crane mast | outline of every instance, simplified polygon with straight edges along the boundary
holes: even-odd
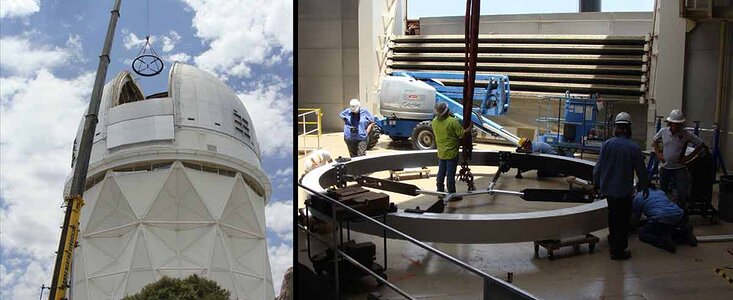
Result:
[[[79,232],[79,220],[81,209],[84,204],[83,195],[96,125],[98,121],[98,114],[108,65],[110,61],[109,57],[117,21],[119,17],[119,10],[122,0],[115,0],[108,27],[99,63],[88,109],[85,118],[84,125],[73,174],[70,193],[65,199],[66,210],[59,244],[49,296],[49,300],[57,300],[66,299],[66,291],[70,286],[69,281],[74,250],[76,246]]]

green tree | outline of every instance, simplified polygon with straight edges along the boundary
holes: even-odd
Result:
[[[215,281],[198,276],[194,274],[184,279],[172,278],[166,276],[155,282],[151,283],[146,286],[137,294],[127,296],[122,300],[197,300],[201,299],[206,300],[227,300],[230,296],[230,292],[220,287]]]

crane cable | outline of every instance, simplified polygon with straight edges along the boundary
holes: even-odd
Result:
[[[146,35],[144,44],[133,61],[132,66],[134,72],[139,75],[147,77],[158,75],[164,69],[164,63],[152,46],[150,39],[150,28],[149,24],[150,20],[149,15],[149,0],[146,0]]]
[[[468,163],[472,155],[472,134],[471,130],[472,122],[473,101],[476,71],[478,40],[480,9],[480,0],[467,0],[466,5],[465,30],[464,82],[463,97],[463,121],[462,126],[464,130],[461,141],[462,147],[462,159],[458,179],[464,182],[468,185],[468,191],[475,191],[474,178],[469,167]]]

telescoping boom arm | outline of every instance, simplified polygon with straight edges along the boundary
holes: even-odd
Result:
[[[81,140],[79,144],[78,154],[74,168],[71,186],[70,195],[65,197],[66,211],[59,244],[49,296],[49,300],[57,300],[66,299],[66,293],[70,285],[69,281],[74,250],[77,242],[79,231],[79,220],[81,209],[84,204],[82,197],[85,185],[94,134],[98,120],[97,116],[99,109],[108,66],[110,61],[109,57],[117,21],[119,17],[119,10],[122,0],[115,0],[114,7],[112,11],[108,28],[97,71],[89,105],[85,119]]]

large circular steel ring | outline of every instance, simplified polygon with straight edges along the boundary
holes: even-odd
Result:
[[[401,210],[387,215],[387,225],[425,242],[454,243],[506,243],[567,238],[586,234],[607,227],[607,200],[599,199],[592,203],[554,210],[514,213],[488,214],[434,213],[408,213]],[[346,163],[344,167],[347,174],[358,175],[393,169],[435,166],[437,161],[436,151],[427,151],[423,150],[356,158]],[[530,169],[547,168],[566,175],[588,180],[592,179],[593,162],[573,158],[551,155],[510,153],[510,164],[513,168]],[[336,173],[331,164],[314,169],[301,179],[302,184],[316,191],[322,191],[336,183]],[[498,151],[473,151],[471,165],[498,166]],[[382,235],[382,229],[364,222],[351,223],[351,229],[365,233],[376,235]],[[400,236],[387,235],[392,239]]]
[[[133,60],[132,65],[133,71],[137,74],[145,77],[149,77],[157,75],[163,70],[164,64],[162,60],[156,55],[145,54],[139,56]]]

